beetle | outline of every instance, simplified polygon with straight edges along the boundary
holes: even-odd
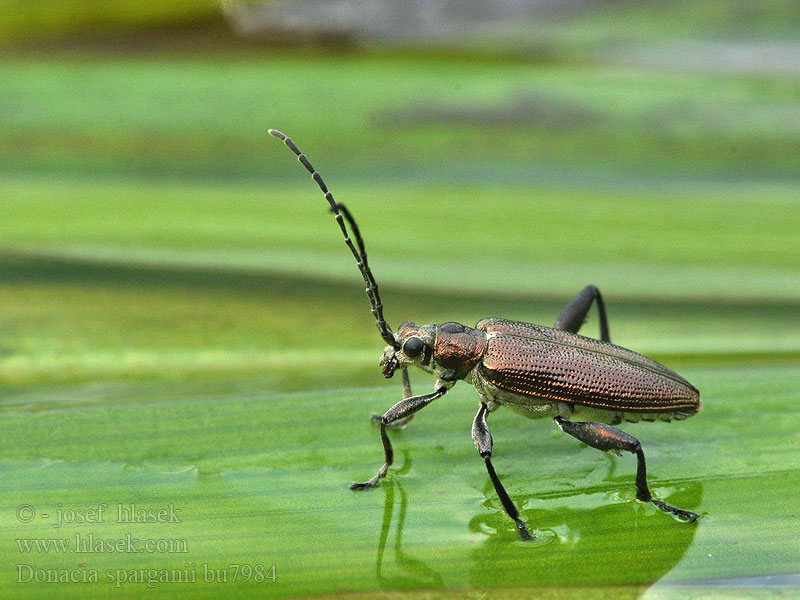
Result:
[[[379,424],[385,459],[375,476],[365,482],[351,484],[352,491],[375,488],[393,463],[393,450],[386,428],[405,426],[419,410],[446,394],[460,379],[474,386],[481,403],[472,425],[472,438],[500,500],[523,540],[533,539],[496,473],[491,460],[493,442],[486,417],[501,405],[532,419],[550,417],[561,430],[594,448],[617,453],[627,451],[637,456],[636,498],[684,521],[695,522],[700,515],[668,505],[652,496],[647,483],[645,455],[638,439],[613,426],[623,422],[683,420],[695,414],[701,407],[699,391],[678,374],[650,358],[611,343],[604,301],[597,286],[589,285],[579,292],[561,313],[553,327],[496,318],[483,319],[471,328],[455,322],[420,326],[404,321],[394,334],[384,317],[378,286],[368,264],[365,247],[355,220],[345,206],[336,202],[321,177],[295,143],[284,134],[271,128],[268,133],[279,139],[295,153],[324,194],[364,280],[372,314],[386,346],[380,361],[384,376],[390,379],[398,369],[402,370],[404,397],[382,415],[372,415]],[[437,377],[433,393],[412,396],[407,368],[416,367]],[[577,334],[593,303],[599,315],[600,341]],[[346,222],[356,241],[354,246]]]

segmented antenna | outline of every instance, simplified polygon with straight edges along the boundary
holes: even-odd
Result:
[[[400,348],[390,327],[383,316],[383,306],[380,298],[377,284],[368,265],[365,247],[358,228],[349,211],[342,205],[337,203],[328,189],[321,176],[293,141],[286,135],[274,129],[269,129],[269,134],[283,141],[287,147],[297,155],[299,161],[311,175],[323,193],[330,205],[330,209],[341,229],[346,244],[355,258],[359,269],[366,285],[366,291],[371,307],[371,311],[376,320],[376,324],[384,341],[396,349]],[[354,246],[344,222],[345,217],[349,223],[358,244],[358,249]]]
[[[351,213],[343,203],[336,203],[337,208],[348,222],[349,225],[357,244],[361,258],[368,270],[367,257],[363,240],[360,234],[360,231]],[[334,209],[332,207],[329,212],[334,213]],[[375,284],[375,289],[377,292],[377,284]]]

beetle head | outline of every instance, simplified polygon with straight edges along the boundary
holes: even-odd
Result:
[[[418,326],[411,322],[404,322],[398,329],[395,338],[397,347],[390,345],[386,347],[380,362],[385,377],[390,379],[396,369],[414,365],[432,373],[431,363],[436,337],[436,325],[430,325]]]

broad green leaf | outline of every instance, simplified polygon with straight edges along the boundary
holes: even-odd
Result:
[[[0,65],[0,468],[0,598],[248,598],[318,596],[330,598],[713,598],[800,597],[798,540],[800,327],[797,169],[800,89],[793,75],[733,75],[653,71],[608,65],[346,52],[334,55],[279,52],[217,57],[11,57]],[[380,488],[355,494],[346,485],[371,477],[383,459],[379,435],[368,419],[400,399],[399,381],[382,381],[377,363],[382,350],[359,275],[317,188],[287,150],[265,133],[270,126],[283,129],[297,140],[359,222],[391,325],[505,317],[551,325],[568,300],[589,282],[598,285],[606,298],[613,340],[677,369],[701,390],[704,409],[688,422],[626,425],[646,449],[651,487],[658,497],[704,515],[697,524],[681,523],[634,499],[634,458],[608,457],[541,423],[499,411],[490,417],[497,470],[538,540],[520,544],[469,437],[478,397],[464,383],[426,409],[404,430],[391,433],[398,461]],[[137,508],[179,516],[174,522],[118,523],[118,512]],[[592,26],[610,27],[599,18],[579,21],[555,34],[568,46]],[[68,552],[89,537],[123,541],[120,551]],[[97,569],[98,583],[43,583],[63,572],[79,579]],[[430,377],[413,373],[414,391],[431,390]],[[598,334],[594,311],[581,333]],[[193,577],[191,584],[156,581],[160,577]]]
[[[798,573],[796,501],[800,447],[796,429],[799,402],[796,367],[769,366],[756,368],[694,368],[684,372],[703,392],[704,410],[687,422],[628,425],[627,430],[641,439],[648,457],[652,491],[659,497],[705,515],[697,524],[680,523],[633,498],[634,458],[609,458],[557,432],[551,422],[529,421],[502,410],[491,417],[497,469],[541,544],[521,544],[501,507],[468,434],[477,398],[469,389],[459,387],[420,414],[406,430],[392,433],[399,462],[385,483],[366,494],[348,491],[348,483],[370,476],[383,458],[378,435],[366,417],[396,401],[397,390],[368,388],[273,394],[236,391],[242,383],[234,380],[206,394],[198,384],[87,384],[30,389],[7,399],[2,423],[5,434],[2,529],[6,540],[67,539],[74,549],[77,536],[110,539],[166,540],[187,552],[67,554],[18,551],[17,543],[4,543],[2,565],[27,564],[43,568],[118,569],[183,569],[186,562],[225,570],[229,563],[276,565],[278,581],[258,584],[163,584],[147,592],[158,597],[213,597],[221,592],[247,597],[277,597],[389,588],[436,590],[584,586],[599,590],[631,585],[630,598],[658,580],[659,595],[677,585],[700,585],[712,578],[736,587],[738,580]],[[131,506],[178,509],[180,523],[117,523],[118,512]],[[99,597],[136,597],[146,584],[74,584],[75,594],[86,588]],[[58,510],[96,509],[107,504],[105,522],[57,524]],[[5,590],[22,589],[31,597],[48,592],[44,585],[13,583],[5,577]],[[19,522],[12,508],[30,504],[39,516],[32,523]]]

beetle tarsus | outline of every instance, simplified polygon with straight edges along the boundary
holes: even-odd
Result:
[[[517,518],[516,517],[515,522],[519,533],[522,540],[527,541],[533,540],[533,538],[530,533],[529,533],[525,524],[521,519]]]
[[[349,489],[355,491],[361,491],[371,489],[377,485],[377,478],[373,478],[370,481],[361,483],[354,483],[349,486]]]
[[[381,478],[385,477],[388,471],[390,464],[385,463],[378,472],[373,478],[366,482],[360,483],[354,483],[349,486],[349,489],[356,491],[361,491],[371,489],[377,486]]]
[[[651,499],[652,503],[661,510],[678,518],[683,521],[694,522],[701,516],[693,512],[670,506],[659,500]]]

